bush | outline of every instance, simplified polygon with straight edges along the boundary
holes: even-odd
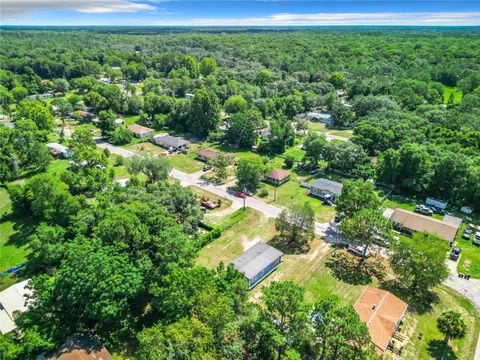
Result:
[[[292,168],[294,164],[294,157],[291,155],[287,155],[284,160],[284,163],[287,168]]]
[[[268,196],[268,191],[266,187],[264,186],[262,186],[259,190],[259,191],[258,195],[263,198],[264,197]]]
[[[266,165],[270,162],[270,158],[267,156],[262,156],[261,158],[264,165]]]
[[[111,154],[110,150],[107,148],[105,148],[104,151],[103,151],[106,157],[109,158]]]
[[[115,161],[115,166],[120,166],[124,165],[125,160],[124,159],[122,156],[116,156]]]

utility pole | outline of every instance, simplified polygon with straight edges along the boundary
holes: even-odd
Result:
[[[276,189],[277,187],[275,183],[274,185],[274,198],[273,200],[275,203],[276,199]]]

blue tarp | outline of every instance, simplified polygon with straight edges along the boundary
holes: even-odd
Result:
[[[20,269],[26,266],[27,262],[25,262],[21,264],[10,268],[5,271],[1,273],[0,272],[0,276],[8,275],[9,274],[14,273]]]

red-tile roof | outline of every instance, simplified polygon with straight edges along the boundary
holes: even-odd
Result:
[[[290,176],[290,174],[288,171],[276,168],[271,171],[265,174],[265,177],[275,180],[280,181]]]

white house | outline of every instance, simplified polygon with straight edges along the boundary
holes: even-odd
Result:
[[[28,296],[32,293],[30,289],[27,289],[27,285],[30,280],[28,279],[7,288],[0,293],[0,333],[3,335],[16,329],[15,318],[15,313],[22,313],[27,310],[26,301]]]

